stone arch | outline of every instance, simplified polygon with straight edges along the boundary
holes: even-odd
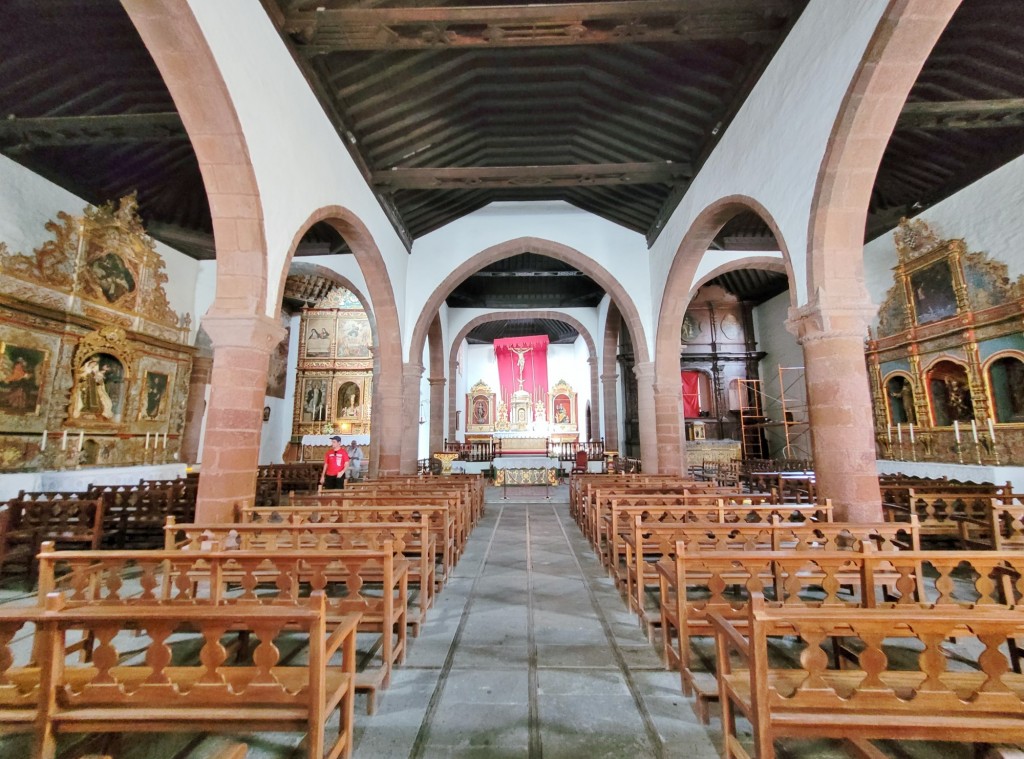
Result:
[[[368,229],[355,214],[342,206],[325,206],[314,211],[299,228],[291,242],[280,277],[278,292],[284,292],[284,285],[298,244],[308,229],[318,222],[327,223],[340,234],[352,250],[366,283],[368,304],[358,287],[352,289],[368,313],[372,313],[375,330],[374,371],[369,466],[370,476],[398,474],[401,465],[403,365],[401,351],[401,327],[391,279],[381,253]],[[384,334],[388,339],[377,339]]]
[[[688,302],[694,297],[699,289],[713,279],[725,273],[742,269],[757,269],[790,275],[790,273],[784,261],[780,258],[767,256],[753,256],[748,258],[738,259],[715,268],[694,282],[688,296]]]
[[[480,325],[496,321],[528,318],[558,320],[572,326],[585,339],[590,355],[591,402],[594,403],[598,397],[598,374],[596,344],[589,330],[575,318],[559,310],[510,310],[479,315],[468,322],[455,337],[450,346],[448,364],[448,377],[454,377],[456,369],[455,365],[459,347],[471,330]],[[451,383],[448,391],[449,407],[449,429],[454,429],[455,415],[457,404],[455,384]]]
[[[742,212],[753,211],[769,226],[782,253],[781,264],[790,281],[791,300],[795,297],[794,278],[790,255],[778,225],[764,206],[749,196],[735,195],[722,198],[709,205],[696,217],[680,243],[667,277],[662,299],[655,342],[654,396],[657,431],[658,472],[682,475],[686,473],[684,431],[682,420],[682,401],[679,383],[680,332],[686,309],[695,290],[694,277],[709,245],[721,228],[732,218]],[[750,262],[758,261],[758,267],[766,257],[753,256],[718,267],[714,273],[748,266]],[[766,258],[776,266],[781,262],[776,258]],[[649,470],[646,460],[643,469]]]
[[[649,361],[646,334],[637,308],[623,286],[602,266],[580,251],[560,243],[535,237],[522,237],[497,244],[481,251],[465,261],[456,268],[439,284],[423,306],[412,333],[409,353],[410,361],[419,361],[421,356],[428,326],[443,302],[459,283],[477,271],[493,262],[519,254],[529,252],[547,256],[571,265],[589,276],[604,289],[623,315],[636,345],[638,361]]]
[[[962,0],[891,0],[877,27],[847,92],[831,133],[818,175],[809,218],[807,262],[808,293],[811,300],[827,297],[830,303],[840,305],[852,295],[855,307],[869,302],[864,289],[863,266],[864,231],[869,201],[878,168],[907,97],[933,47]]]

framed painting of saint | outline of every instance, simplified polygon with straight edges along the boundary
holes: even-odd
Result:
[[[164,373],[146,371],[144,375],[143,382],[143,391],[140,405],[139,420],[153,421],[165,418],[168,406],[168,394],[169,376]]]
[[[303,321],[303,342],[304,350],[303,355],[308,358],[329,358],[336,327],[336,320],[334,315],[328,316],[311,316]]]
[[[957,312],[957,300],[953,285],[953,276],[949,260],[941,259],[931,264],[910,273],[909,279],[913,297],[913,305],[917,324],[925,324],[955,316]]]
[[[467,432],[490,432],[494,430],[495,418],[495,395],[487,384],[481,381],[473,386],[467,394]]]
[[[29,347],[0,342],[0,413],[22,416],[31,416],[39,413],[48,356],[47,352]]]

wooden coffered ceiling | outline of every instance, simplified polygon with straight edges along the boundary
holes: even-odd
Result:
[[[654,238],[805,6],[807,0],[630,0],[568,3],[537,2],[494,5],[468,0],[261,0],[268,15],[405,243],[494,201],[561,200]],[[166,87],[118,0],[4,0],[0,10],[0,152],[95,204],[137,191],[141,212],[153,236],[200,260],[215,255],[209,207],[194,153]],[[872,195],[866,234],[870,239],[1024,152],[1024,25],[1020,21],[1020,0],[965,0],[924,67],[885,154]],[[452,297],[463,303],[548,308],[587,296],[578,274],[501,276],[493,274],[469,279]],[[758,250],[774,244],[767,229],[756,216],[741,216],[726,225],[713,244],[718,248]],[[346,253],[346,243],[326,225],[316,225],[303,239],[298,255]],[[540,268],[526,256],[507,265],[528,273]]]

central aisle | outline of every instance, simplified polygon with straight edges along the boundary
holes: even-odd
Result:
[[[680,691],[678,673],[663,670],[659,656],[625,606],[568,513],[566,486],[551,489],[551,501],[527,502],[503,501],[500,490],[489,489],[486,515],[473,534],[464,555],[418,638],[412,639],[407,663],[394,671],[391,686],[381,695],[375,716],[360,714],[361,700],[357,701],[355,759],[390,757],[589,757],[663,757],[714,758],[719,755]]]

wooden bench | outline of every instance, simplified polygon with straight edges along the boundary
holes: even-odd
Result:
[[[754,592],[742,632],[731,619],[714,612],[711,616],[716,641],[726,758],[775,759],[774,741],[783,737],[840,739],[848,741],[862,757],[884,757],[869,741],[881,739],[1019,743],[1024,737],[1024,676],[1008,672],[1005,657],[998,649],[998,641],[1024,633],[1024,613],[1000,608],[970,610],[905,608],[876,609],[775,607]],[[971,638],[984,650],[974,669],[952,667],[945,648],[954,639],[959,643]],[[829,642],[860,640],[861,647],[854,666],[843,668],[826,654]],[[782,636],[794,637],[808,649],[804,655],[782,659],[772,656],[771,642]],[[748,752],[737,732],[736,715],[743,714],[753,727],[754,752]],[[893,638],[914,645],[913,656],[894,657]]]
[[[73,495],[69,497],[27,494],[7,502],[5,516],[0,519],[0,576],[11,576],[8,565],[20,567],[28,582],[34,580],[37,571],[36,556],[44,542],[49,541],[63,547],[95,549],[100,546],[103,533],[104,502],[100,497],[83,498]]]
[[[435,540],[435,548],[441,571],[434,574],[439,588],[450,577],[455,561],[457,543],[456,538],[455,518],[449,505],[415,505],[411,506],[383,505],[356,508],[343,506],[339,501],[326,501],[319,505],[271,507],[255,507],[241,506],[236,509],[236,521],[240,523],[298,523],[383,522],[417,522],[425,516]]]
[[[477,524],[484,512],[485,479],[481,475],[471,474],[454,474],[449,476],[395,477],[355,482],[345,488],[358,492],[369,490],[373,492],[396,494],[403,493],[415,495],[427,492],[443,494],[457,491],[463,494],[470,507],[471,528]]]
[[[865,541],[870,541],[877,550],[920,550],[920,543],[916,523],[889,523],[786,522],[776,518],[770,523],[753,524],[691,523],[676,524],[657,521],[644,521],[641,515],[635,515],[632,533],[625,537],[625,565],[622,571],[627,601],[631,610],[636,612],[652,641],[656,629],[661,626],[661,610],[659,602],[653,610],[646,601],[649,589],[660,592],[658,562],[664,559],[667,566],[674,565],[675,554],[680,544],[686,545],[687,552],[735,550],[745,551],[764,550],[859,550]]]
[[[269,523],[265,522],[236,524],[215,523],[203,524],[178,524],[171,516],[165,526],[165,550],[266,550],[270,551],[380,549],[390,542],[394,550],[409,561],[409,583],[416,586],[415,608],[410,608],[406,619],[415,637],[418,633],[434,601],[436,589],[435,538],[430,532],[427,515],[421,515],[420,521],[347,523]]]
[[[403,662],[407,651],[408,563],[388,542],[381,549],[276,551],[55,551],[45,544],[40,555],[40,594],[57,589],[58,571],[64,571],[59,587],[66,590],[66,602],[72,606],[130,606],[159,602],[184,607],[201,605],[257,607],[295,604],[314,591],[324,591],[329,623],[351,613],[360,613],[359,631],[375,634],[374,655],[356,675],[356,690],[366,693],[368,714],[375,710],[377,691],[388,687],[393,668]],[[126,589],[125,579],[135,575],[140,591],[132,596]]]
[[[351,756],[357,615],[347,615],[328,624],[324,598],[320,593],[302,605],[257,608],[202,605],[185,608],[154,603],[125,606],[64,606],[61,594],[52,594],[43,608],[0,607],[0,730],[33,732],[33,758],[52,759],[57,753],[57,736],[68,733],[207,731],[211,732],[298,731],[306,733],[306,756],[317,759]],[[220,638],[227,630],[248,632],[259,641],[249,662],[231,662]],[[38,661],[17,661],[10,645],[11,638],[34,625]],[[96,642],[90,661],[82,662],[70,657],[65,643],[73,630],[91,634]],[[279,654],[294,630],[308,646],[308,658]],[[327,743],[326,720],[335,709],[339,712],[338,738]],[[193,663],[176,660],[175,649],[182,651],[194,641],[200,646]],[[188,634],[189,640],[168,642],[170,635]]]
[[[874,542],[863,541],[856,550],[830,551],[686,551],[685,543],[678,545],[673,563],[658,562],[665,666],[678,666],[684,694],[696,693],[698,717],[707,722],[707,704],[719,696],[713,673],[694,671],[691,639],[711,635],[709,616],[715,612],[742,625],[748,600],[754,592],[766,593],[774,601],[788,606],[823,605],[879,607],[893,604],[912,608],[923,604],[937,608],[1011,607],[1021,597],[1024,557],[1008,552],[978,551],[873,551]],[[1014,644],[1014,639],[1004,639],[1004,643]]]

